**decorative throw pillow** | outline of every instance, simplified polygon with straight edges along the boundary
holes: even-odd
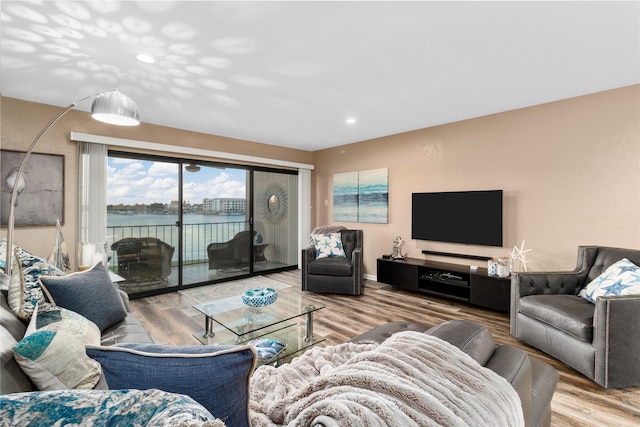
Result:
[[[613,264],[608,268],[599,276],[582,289],[578,295],[593,303],[595,303],[599,296],[606,296],[613,295],[617,296],[628,295],[640,295],[640,268],[624,257],[623,259]]]
[[[44,276],[39,279],[43,291],[51,302],[58,306],[63,307],[80,314],[95,323],[101,331],[124,319],[127,314],[122,298],[112,282],[108,272],[102,263],[99,263],[89,270],[70,274],[63,277],[54,277]]]
[[[37,303],[43,300],[43,294],[38,280],[40,276],[64,276],[65,273],[49,263],[44,259],[31,254],[19,247],[15,247],[12,262],[12,271],[8,293],[8,302],[10,307],[18,317],[24,320],[29,320]]]
[[[16,360],[24,372],[40,390],[55,390],[76,389],[91,390],[98,382],[101,375],[101,369],[99,363],[87,356],[85,350],[85,344],[98,345],[100,342],[100,332],[96,325],[78,314],[43,303],[37,306],[24,338],[13,347],[14,355]]]
[[[158,390],[148,390],[78,391],[71,390],[67,391],[17,393],[0,396],[0,420],[11,420],[11,424],[20,426],[35,425],[51,426],[56,425],[94,426],[133,426],[158,427],[179,426],[224,427],[224,423],[214,419],[208,411],[190,397]]]
[[[343,249],[340,233],[326,233],[324,234],[316,234],[312,235],[316,252],[316,259],[328,257],[347,257]]]
[[[167,346],[152,344],[119,344],[108,347],[87,346],[87,355],[100,362],[106,381],[111,389],[143,389],[156,388],[175,393],[187,394],[206,408],[215,416],[230,426],[249,426],[249,381],[256,362],[256,351],[250,346]]]

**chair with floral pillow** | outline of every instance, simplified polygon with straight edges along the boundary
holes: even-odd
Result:
[[[362,294],[363,280],[363,230],[351,230],[343,229],[336,232],[332,232],[312,234],[313,244],[302,250],[302,290],[319,293],[329,293],[353,295],[358,295]]]

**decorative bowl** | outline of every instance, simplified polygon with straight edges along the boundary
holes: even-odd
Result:
[[[257,288],[248,290],[242,294],[243,303],[249,306],[254,307],[261,307],[269,305],[275,302],[278,295],[275,289],[271,288]]]

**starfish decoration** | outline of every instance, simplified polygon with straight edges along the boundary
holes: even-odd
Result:
[[[525,241],[523,240],[520,247],[514,246],[510,254],[512,262],[512,265],[515,260],[519,260],[523,271],[527,271],[527,267],[526,265],[528,261],[526,259],[526,254],[532,250],[530,249],[525,250],[524,247]]]

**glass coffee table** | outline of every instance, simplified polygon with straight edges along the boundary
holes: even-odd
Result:
[[[285,350],[268,360],[258,360],[258,364],[273,363],[277,364],[286,358],[324,341],[322,337],[313,336],[313,313],[325,307],[323,305],[313,303],[298,295],[279,290],[277,299],[273,304],[263,307],[251,307],[244,304],[240,294],[195,305],[193,307],[205,316],[205,330],[193,334],[204,345],[238,345],[248,343],[259,338],[269,338],[286,344]]]

